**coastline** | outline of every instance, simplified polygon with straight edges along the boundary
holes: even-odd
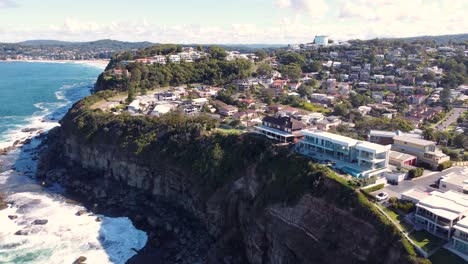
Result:
[[[13,60],[9,59],[11,60],[0,60],[0,62],[19,62],[40,63],[69,63],[80,64],[95,67],[104,70],[107,66],[110,61],[111,60]]]
[[[10,134],[6,140],[0,140],[0,156],[5,155],[23,145],[23,144],[40,135],[47,132],[53,128],[59,125],[58,120],[51,120],[46,118],[46,116],[51,113],[46,109],[45,113],[38,115],[32,115],[27,118],[27,124],[20,126],[6,134]],[[108,65],[109,61],[105,60],[0,60],[0,63],[4,62],[7,63],[21,62],[34,63],[77,64],[92,67],[103,71]],[[41,107],[38,111],[45,111]]]

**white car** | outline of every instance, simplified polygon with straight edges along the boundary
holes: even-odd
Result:
[[[376,195],[377,200],[380,201],[386,200],[389,196],[387,193],[383,192],[379,193]]]

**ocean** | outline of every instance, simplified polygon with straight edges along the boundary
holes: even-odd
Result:
[[[9,208],[0,211],[0,263],[15,263],[53,264],[71,263],[81,256],[85,256],[88,264],[124,263],[137,253],[134,251],[143,248],[147,241],[146,233],[135,228],[131,221],[126,217],[114,218],[88,213],[77,217],[76,212],[85,209],[81,205],[69,202],[63,195],[64,190],[59,186],[43,187],[34,179],[37,162],[37,154],[35,150],[41,141],[36,135],[57,126],[59,121],[74,102],[88,95],[98,75],[104,69],[84,64],[59,63],[0,62],[0,148],[8,147],[15,143],[32,137],[31,143],[12,151],[8,155],[0,156],[0,192],[4,193],[9,204]],[[102,222],[96,221],[98,217],[102,217]]]

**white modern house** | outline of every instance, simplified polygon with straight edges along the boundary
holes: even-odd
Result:
[[[464,167],[453,167],[439,173],[440,177],[439,188],[442,191],[449,191],[449,190],[458,192],[468,194],[468,168]]]
[[[468,218],[463,218],[462,220],[458,221],[458,222],[454,227],[454,231],[451,242],[451,248],[455,250],[458,254],[456,255],[460,255],[466,260],[468,260]]]
[[[416,205],[415,222],[429,232],[444,238],[450,240],[454,226],[462,219],[468,215],[468,196],[454,191],[448,191],[444,193],[437,191],[433,191],[429,196],[419,201]]]
[[[334,160],[341,169],[355,177],[369,177],[382,174],[388,170],[390,147],[389,145],[386,146],[358,140],[343,136],[318,130],[307,129],[300,132],[304,135],[304,139],[299,142],[298,147],[299,152],[312,157],[324,160]]]
[[[140,109],[140,100],[135,100],[133,101],[129,104],[127,110],[129,111],[127,112],[134,113],[138,113]]]

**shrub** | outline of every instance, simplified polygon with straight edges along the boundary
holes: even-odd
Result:
[[[439,164],[437,169],[440,171],[442,171],[451,167],[452,167],[453,164],[452,161],[446,161],[444,162],[440,164]]]
[[[381,189],[384,188],[385,185],[383,184],[379,184],[368,188],[362,189],[363,191],[367,193],[371,193]]]
[[[417,168],[409,170],[408,175],[411,178],[417,178],[423,175],[424,171],[424,169],[422,168]]]

